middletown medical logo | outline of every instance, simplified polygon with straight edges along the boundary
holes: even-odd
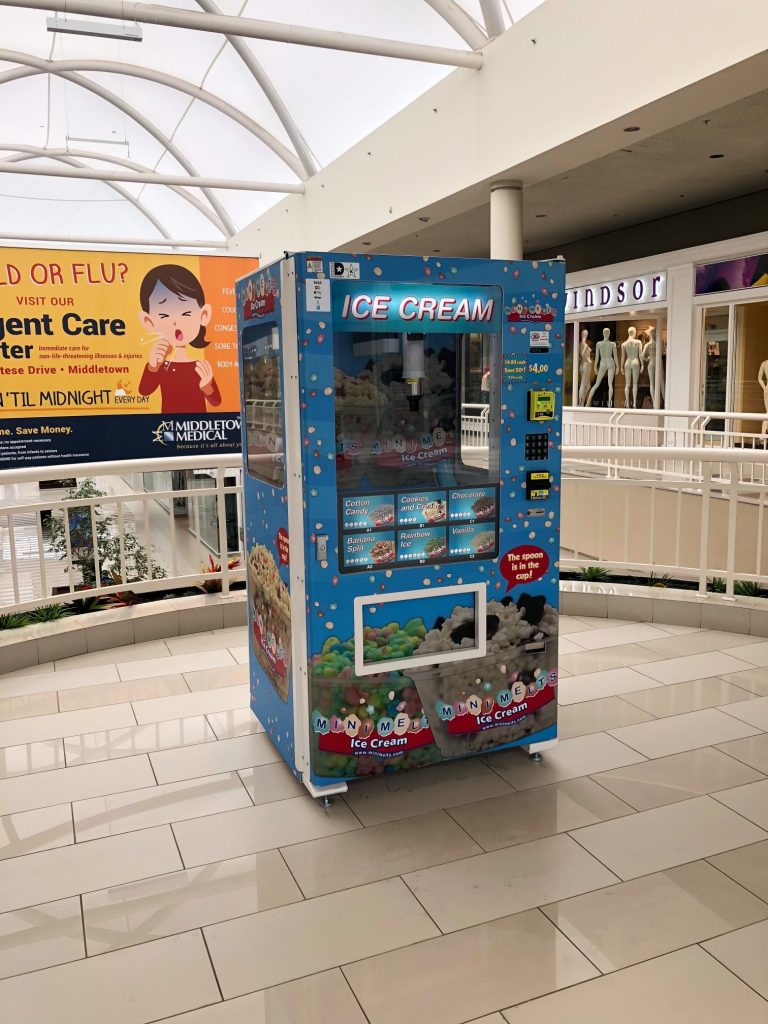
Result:
[[[158,443],[164,446],[173,445],[181,445],[204,442],[232,442],[231,432],[236,432],[238,443],[241,429],[241,418],[234,418],[224,420],[215,420],[199,419],[162,421],[152,431],[153,443]]]

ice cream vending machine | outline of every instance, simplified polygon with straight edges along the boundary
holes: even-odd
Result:
[[[295,253],[236,282],[241,373],[251,693],[251,707],[286,761],[315,797],[345,790],[349,781],[515,746],[538,752],[556,739],[560,456],[563,373],[565,268],[562,261],[511,261],[315,253]]]

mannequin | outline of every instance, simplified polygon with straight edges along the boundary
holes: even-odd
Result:
[[[578,400],[579,406],[585,406],[591,382],[593,365],[591,348],[588,342],[588,330],[582,330],[579,349],[580,363],[580,370]]]
[[[632,408],[637,408],[637,395],[643,349],[640,340],[636,337],[636,327],[629,327],[627,339],[621,345],[621,370],[624,375],[625,383],[625,397],[624,404],[627,409],[630,405],[630,386],[632,393]]]
[[[655,327],[649,327],[646,331],[648,340],[644,345],[642,351],[642,362],[647,364],[647,370],[649,378],[651,398],[653,407],[657,408],[656,387],[656,374],[657,344],[655,336]],[[659,406],[663,403],[665,396],[665,385],[663,367],[660,379],[660,389],[661,402]]]
[[[613,393],[615,376],[618,369],[618,359],[616,343],[610,337],[610,332],[609,328],[604,328],[602,340],[597,342],[596,349],[595,366],[596,378],[595,383],[589,393],[586,405],[591,406],[592,400],[604,377],[608,376],[608,406],[613,407]]]
[[[759,366],[757,381],[763,391],[763,396],[766,412],[766,418],[763,420],[761,432],[764,437],[768,432],[768,358]]]

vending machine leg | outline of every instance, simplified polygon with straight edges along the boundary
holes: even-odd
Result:
[[[306,774],[302,778],[302,782],[313,798],[322,800],[325,807],[329,806],[331,796],[345,794],[348,790],[347,781],[341,780],[337,783],[333,783],[328,785],[316,786]]]
[[[543,751],[556,747],[558,741],[555,739],[528,744],[523,749],[527,750],[529,756],[529,760],[535,763],[540,763],[543,759]]]

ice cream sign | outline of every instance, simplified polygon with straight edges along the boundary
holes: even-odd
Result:
[[[333,281],[332,286],[332,304],[336,329],[343,331],[389,331],[423,333],[440,333],[466,330],[491,332],[499,329],[502,309],[501,291],[492,287],[420,285],[396,282],[388,282],[379,288],[370,282]]]

